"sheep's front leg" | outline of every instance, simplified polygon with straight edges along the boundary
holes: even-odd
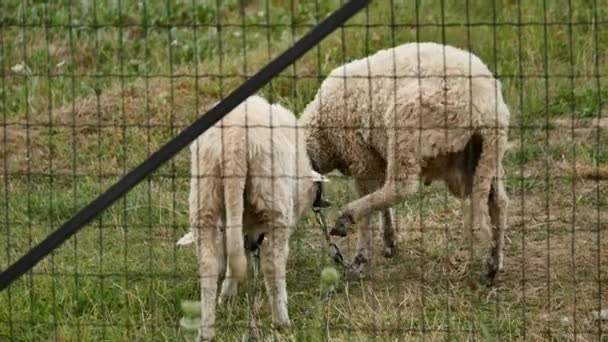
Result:
[[[373,239],[373,228],[371,225],[371,216],[368,216],[357,222],[356,227],[358,234],[356,253],[351,264],[349,265],[348,278],[353,280],[361,277],[366,267],[371,261],[371,255]]]
[[[352,262],[349,267],[348,276],[351,279],[357,279],[361,277],[367,266],[367,265],[371,263],[372,256],[373,232],[374,227],[371,224],[371,216],[367,216],[359,222],[357,224],[358,237],[356,254]],[[382,211],[380,214],[384,231],[384,251],[383,255],[386,257],[391,257],[396,249],[395,238],[395,232],[392,223],[392,210],[389,208]]]
[[[225,242],[225,227],[219,230],[216,246],[218,265],[219,283],[221,290],[218,299],[218,304],[222,305],[226,303],[226,301],[233,297],[237,294],[237,282],[233,278],[231,269],[227,264],[227,258]],[[224,227],[223,222],[218,226]]]
[[[282,225],[272,227],[265,241],[261,246],[261,253],[260,258],[261,268],[263,273],[268,297],[271,305],[273,324],[275,328],[281,330],[288,329],[290,325],[290,321],[288,316],[287,303],[286,276],[286,269],[289,250],[288,240],[289,238],[289,227]]]
[[[498,196],[500,196],[500,202],[504,201],[506,194],[503,190],[500,194],[497,187],[495,196],[490,196],[493,183],[498,186],[496,182],[501,176],[502,172],[500,172],[502,155],[500,147],[500,141],[496,141],[492,139],[486,138],[483,143],[482,151],[475,172],[471,196],[471,220],[472,228],[476,233],[479,245],[486,244],[489,248],[482,251],[480,258],[481,260],[481,267],[480,282],[485,285],[491,286],[495,283],[500,266],[502,250],[502,233],[500,233],[501,227],[497,233],[487,221],[488,214],[493,215],[490,211],[490,202],[494,202],[491,197],[496,197],[496,207],[504,205],[504,203],[499,203]],[[495,219],[499,226],[504,223],[499,221],[506,221],[506,217],[501,217],[503,212],[501,208],[497,210],[493,210],[496,217]]]
[[[391,148],[387,157],[387,165],[386,180],[381,188],[365,196],[347,204],[345,209],[343,209],[335,225],[332,230],[332,234],[337,235],[346,235],[347,227],[352,224],[371,214],[373,211],[384,210],[402,201],[407,196],[415,192],[417,188],[417,179],[420,169],[416,156],[417,154],[408,143],[404,140],[402,148]],[[389,140],[389,146],[393,146],[394,137]]]
[[[369,215],[356,224],[356,229],[358,233],[357,251],[349,270],[349,278],[354,279],[359,278],[362,274],[367,264],[371,262],[372,247],[373,239],[373,228],[371,224],[371,215]],[[392,256],[395,247],[394,234],[394,228],[392,224],[392,212],[390,208],[380,211],[381,220],[384,234],[384,241],[385,245],[384,256]],[[379,188],[382,181],[374,178],[357,178],[355,182],[358,194],[362,196],[366,195]]]
[[[347,204],[346,208],[342,211],[332,231],[334,232],[345,232],[350,224],[354,224],[375,210],[382,210],[399,203],[406,197],[416,191],[417,187],[417,181],[414,176],[401,180],[396,180],[392,179],[387,181],[381,189],[359,199]]]
[[[493,229],[493,248],[491,253],[493,258],[498,266],[497,268],[498,272],[503,271],[504,265],[504,256],[503,252],[504,246],[504,235],[507,223],[508,201],[508,197],[504,185],[501,172],[498,177],[493,182],[490,194],[489,207],[489,212]]]
[[[387,208],[382,211],[381,216],[382,227],[383,231],[384,251],[383,255],[387,258],[392,257],[395,255],[397,249],[396,240],[397,231],[395,226],[393,212],[393,208]]]

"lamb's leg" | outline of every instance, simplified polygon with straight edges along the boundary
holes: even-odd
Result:
[[[286,268],[289,250],[288,240],[289,238],[289,227],[282,225],[272,227],[265,241],[261,246],[260,255],[261,268],[263,273],[268,297],[271,305],[273,324],[275,328],[280,330],[289,328],[290,324],[287,307],[286,272]]]
[[[199,265],[199,273],[201,288],[200,296],[201,298],[201,314],[198,341],[209,341],[213,339],[215,335],[215,323],[216,299],[218,280],[218,262],[216,252],[216,227],[214,223],[198,221],[193,227],[198,227],[197,250]]]
[[[489,206],[489,212],[493,228],[493,237],[494,245],[491,253],[495,263],[497,263],[499,272],[503,271],[504,263],[504,257],[503,253],[504,245],[504,235],[506,228],[507,222],[508,204],[509,200],[504,185],[504,172],[501,171],[496,178],[495,178],[491,188]]]

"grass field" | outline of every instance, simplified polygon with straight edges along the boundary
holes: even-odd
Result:
[[[321,80],[333,67],[383,48],[415,40],[443,42],[470,50],[481,57],[503,82],[506,100],[512,111],[511,148],[507,156],[508,191],[511,201],[504,274],[495,289],[477,287],[478,263],[472,259],[462,216],[462,205],[440,183],[424,189],[398,207],[399,254],[390,260],[381,257],[379,233],[372,268],[361,282],[341,283],[339,292],[326,303],[319,303],[319,273],[329,262],[322,253],[323,241],[311,215],[303,218],[292,240],[288,274],[289,308],[294,329],[276,338],[301,341],[434,340],[607,340],[608,324],[592,320],[592,311],[608,305],[608,186],[605,176],[608,165],[608,2],[604,0],[497,0],[441,1],[377,0],[265,88],[262,94],[298,112],[311,100]],[[216,1],[181,0],[171,1],[37,1],[1,0],[0,5],[0,180],[0,269],[4,269],[74,213],[215,102],[292,43],[339,5],[339,1],[272,0]],[[175,242],[187,229],[188,159],[184,151],[0,295],[0,341],[148,341],[185,340],[191,337],[179,329],[180,300],[198,299],[197,265],[193,250],[176,248]],[[248,333],[247,316],[252,311],[258,323],[252,334],[263,339],[271,336],[269,308],[260,282],[253,284],[230,309],[219,310],[219,340],[239,340]],[[335,177],[327,195],[337,206],[355,198],[347,179]],[[357,236],[352,235],[340,242],[351,257]],[[249,311],[248,300],[255,293],[256,303]]]

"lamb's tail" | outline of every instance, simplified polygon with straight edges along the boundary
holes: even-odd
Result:
[[[243,137],[234,134],[234,140],[227,136],[224,138],[231,143],[225,144],[223,173],[224,199],[226,215],[225,229],[226,233],[226,249],[228,260],[228,264],[231,269],[231,274],[237,281],[241,281],[246,277],[247,271],[247,261],[244,246],[243,228],[244,196],[247,173],[247,159],[243,145],[236,142]]]

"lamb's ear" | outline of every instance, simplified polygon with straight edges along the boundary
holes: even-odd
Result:
[[[313,170],[312,171],[312,178],[313,182],[329,182],[329,179],[323,175]]]

